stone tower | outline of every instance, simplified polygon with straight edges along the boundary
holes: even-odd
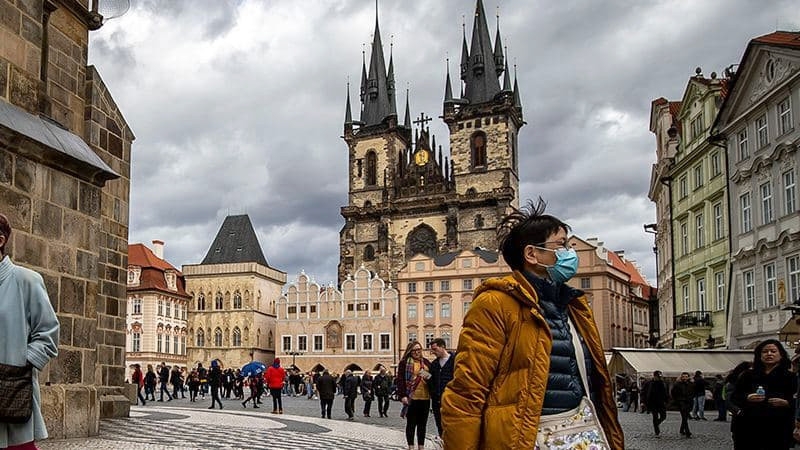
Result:
[[[397,114],[393,56],[386,68],[377,16],[368,70],[365,54],[362,63],[360,97],[360,120],[353,119],[348,85],[343,138],[348,146],[349,172],[348,204],[340,210],[345,222],[340,234],[339,283],[362,266],[390,282],[410,258],[421,253],[432,257],[441,253],[478,247],[496,249],[495,229],[499,221],[518,200],[518,165],[517,142],[518,130],[524,125],[517,82],[513,88],[505,59],[498,26],[494,47],[491,41],[482,1],[477,1],[471,47],[467,47],[466,30],[463,38],[460,99],[453,96],[450,73],[446,78],[443,120],[449,127],[450,156],[445,156],[427,126],[431,119],[422,114],[414,122],[416,129],[412,132],[408,93],[403,123],[399,123]]]

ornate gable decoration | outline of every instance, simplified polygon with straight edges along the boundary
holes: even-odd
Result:
[[[748,100],[753,103],[780,83],[792,73],[797,71],[797,65],[787,59],[766,51],[762,59],[762,63],[758,74],[753,81],[751,93]]]

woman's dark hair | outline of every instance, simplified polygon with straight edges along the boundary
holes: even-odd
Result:
[[[535,204],[529,199],[527,205],[519,209],[513,208],[512,212],[502,219],[497,229],[497,233],[500,250],[507,264],[514,270],[522,270],[524,266],[523,251],[527,245],[534,245],[541,246],[552,235],[563,229],[567,232],[571,231],[569,225],[550,215],[544,214],[547,204],[540,196]]]
[[[736,382],[741,374],[751,368],[752,364],[750,361],[745,361],[740,363],[731,370],[728,374],[725,379],[726,383],[736,383]]]
[[[0,247],[0,252],[5,255],[6,253],[5,246],[10,238],[11,234],[11,227],[9,222],[6,216],[0,213],[0,235],[2,235],[6,238],[6,242]]]
[[[789,370],[790,364],[789,356],[787,352],[779,341],[775,339],[768,339],[758,344],[758,345],[754,350],[754,359],[752,367],[755,372],[763,373],[765,368],[764,364],[761,360],[761,353],[764,347],[771,344],[776,346],[781,356],[781,359],[777,367],[784,370]]]

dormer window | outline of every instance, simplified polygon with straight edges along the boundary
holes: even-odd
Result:
[[[134,286],[139,285],[140,282],[141,268],[133,266],[129,266],[128,270],[128,274],[127,283],[130,286]]]
[[[167,287],[169,290],[177,291],[176,280],[176,273],[172,271],[168,271],[164,273],[164,274]]]

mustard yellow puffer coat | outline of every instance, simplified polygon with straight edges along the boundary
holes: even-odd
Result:
[[[459,340],[454,377],[444,391],[441,408],[444,448],[448,450],[491,449],[532,449],[535,443],[549,370],[552,341],[550,330],[541,312],[535,290],[521,273],[515,271],[512,275],[488,280],[476,290],[476,296],[465,318]],[[594,368],[591,378],[591,385],[597,401],[596,407],[599,418],[613,450],[624,450],[623,433],[618,421],[616,406],[599,334],[592,313],[584,295],[571,301],[568,306],[570,317],[589,348]]]

